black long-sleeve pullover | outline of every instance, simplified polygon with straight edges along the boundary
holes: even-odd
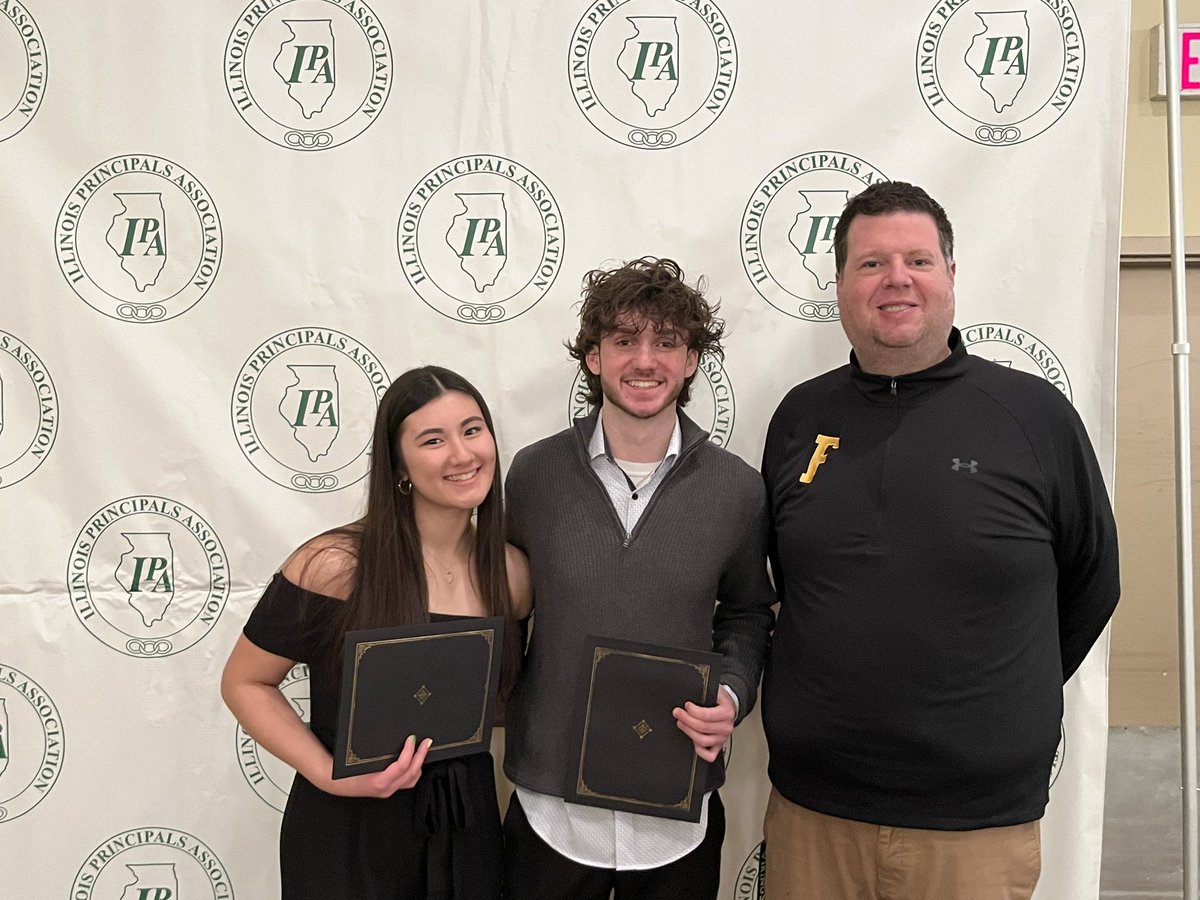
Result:
[[[949,358],[928,370],[894,379],[862,373],[855,362],[795,387],[782,401],[769,427],[762,467],[772,514],[771,557],[781,608],[763,683],[763,720],[770,748],[770,780],[786,799],[819,812],[883,825],[958,830],[1014,824],[1040,818],[1047,802],[1049,774],[1060,731],[1063,683],[1075,671],[1107,622],[1120,595],[1115,527],[1103,481],[1083,424],[1067,399],[1045,380],[967,355],[955,329]],[[825,462],[813,466],[820,436],[825,436]]]

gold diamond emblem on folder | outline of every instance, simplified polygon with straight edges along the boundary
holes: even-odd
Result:
[[[423,706],[424,704],[432,695],[425,685],[422,685],[420,689],[414,694],[414,698],[417,699],[418,703]]]
[[[636,724],[633,729],[640,739],[643,739],[651,733],[652,729],[650,725],[643,719]]]

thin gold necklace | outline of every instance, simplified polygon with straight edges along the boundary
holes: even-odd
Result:
[[[423,549],[423,559],[428,569],[434,573],[435,577],[439,576],[440,571],[445,570],[444,580],[448,585],[454,583],[455,577],[453,567],[447,565],[435,556],[427,549]],[[430,557],[437,563],[436,567],[430,563]]]

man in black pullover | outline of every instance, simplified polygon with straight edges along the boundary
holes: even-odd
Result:
[[[772,516],[771,559],[781,606],[763,685],[763,711],[773,788],[766,817],[768,898],[1000,899],[1030,897],[1040,874],[1040,828],[1062,713],[1062,688],[1107,624],[1119,596],[1115,524],[1095,456],[1079,416],[1059,391],[1042,379],[967,355],[954,321],[953,233],[943,208],[917,186],[882,181],[850,200],[835,230],[838,305],[853,350],[849,364],[795,387],[782,401],[769,426],[762,467]]]

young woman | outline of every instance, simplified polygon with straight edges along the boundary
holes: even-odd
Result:
[[[375,421],[366,513],[360,520],[317,536],[295,551],[271,581],[228,659],[222,679],[222,697],[241,724],[260,745],[297,770],[281,825],[280,862],[283,900],[427,898],[477,900],[500,897],[501,835],[490,754],[483,753],[423,766],[430,740],[409,735],[397,760],[382,772],[336,780],[331,777],[343,638],[348,630],[444,620],[451,617],[501,615],[507,618],[500,690],[505,697],[520,661],[516,620],[529,614],[529,569],[522,553],[504,542],[501,480],[490,412],[478,391],[460,375],[430,365],[401,375],[384,394]],[[311,729],[297,716],[277,686],[297,661],[310,665]]]

